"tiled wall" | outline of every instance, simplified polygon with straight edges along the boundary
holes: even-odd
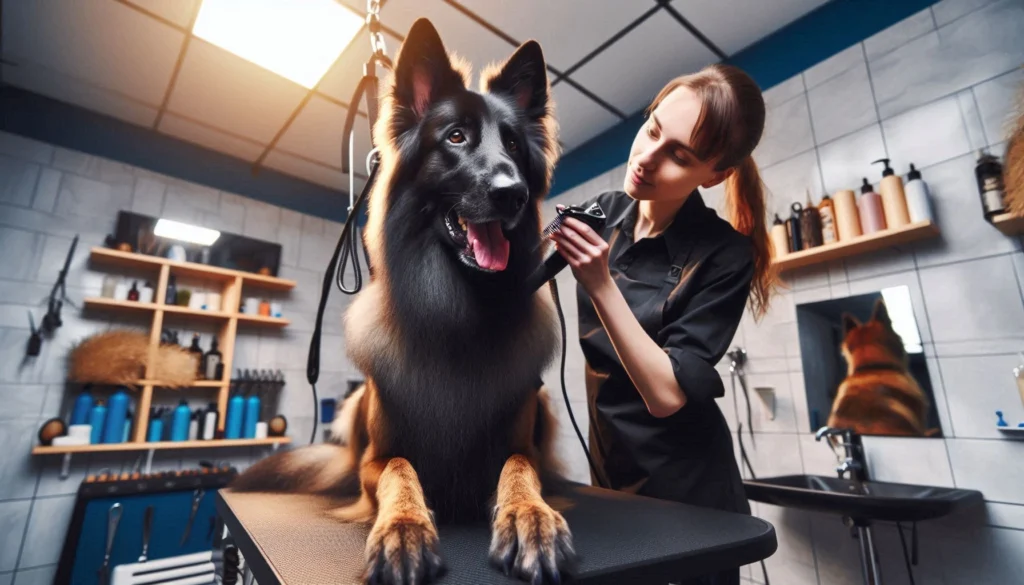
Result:
[[[198,224],[280,243],[283,247],[281,275],[299,282],[295,290],[280,297],[291,326],[281,330],[239,328],[234,367],[284,370],[287,383],[276,404],[272,398],[265,412],[281,412],[289,419],[289,434],[300,446],[309,440],[313,418],[313,401],[305,375],[306,358],[324,272],[342,225],[107,160],[0,132],[0,433],[0,584],[48,584],[52,579],[79,483],[88,474],[104,469],[128,470],[138,463],[136,453],[74,456],[69,479],[59,480],[60,456],[32,457],[29,453],[41,422],[53,416],[65,416],[78,387],[65,383],[65,356],[73,344],[86,336],[115,325],[148,329],[148,319],[134,320],[122,315],[86,312],[80,308],[83,297],[98,295],[106,269],[92,270],[88,262],[88,248],[102,244],[105,235],[113,232],[117,210],[124,209]],[[45,311],[45,302],[76,232],[80,237],[68,278],[68,295],[76,306],[64,306],[63,325],[35,359],[23,360],[29,329],[27,314],[31,309],[38,323]],[[321,397],[337,395],[354,373],[343,352],[340,315],[350,298],[334,289],[324,321],[322,372],[318,388]],[[161,470],[195,466],[200,460],[229,461],[242,468],[267,450],[250,448],[156,452],[154,468]],[[169,318],[168,325],[184,333],[186,343],[194,330],[202,333],[202,347],[209,347],[212,326]],[[213,397],[209,390],[189,390],[186,395],[198,407]],[[166,403],[175,401],[178,393],[159,389],[156,400]]]
[[[1019,583],[1024,570],[1024,443],[1004,438],[995,428],[994,411],[1001,408],[1012,423],[1024,421],[1024,410],[1011,373],[1024,346],[1024,256],[1020,239],[1003,235],[983,220],[973,172],[977,150],[986,147],[1001,157],[1005,148],[1004,128],[1015,90],[1024,91],[1024,3],[1019,0],[944,0],[765,92],[770,111],[765,136],[755,154],[770,192],[770,210],[786,217],[791,201],[803,201],[808,188],[816,203],[824,192],[857,188],[865,176],[877,187],[882,167],[870,163],[885,155],[904,178],[912,161],[931,188],[941,238],[793,273],[769,315],[758,325],[747,314],[734,342],[749,352],[748,385],[775,387],[777,403],[776,419],[766,421],[757,398],[753,398],[755,441],[745,440],[757,477],[800,473],[834,475],[835,458],[826,446],[816,442],[809,428],[794,305],[905,285],[910,288],[938,404],[945,439],[865,438],[871,476],[880,480],[977,489],[984,493],[987,505],[968,514],[919,524],[921,565],[914,568],[916,583]],[[780,550],[766,562],[772,583],[836,585],[861,583],[858,546],[838,517],[754,503],[755,513],[775,524]],[[882,524],[876,531],[886,584],[908,583],[896,527]],[[621,167],[550,201],[548,205],[580,201],[604,189],[621,189],[623,171]],[[577,420],[586,425],[579,343],[570,343],[567,376]],[[742,394],[735,403],[731,392],[719,401],[732,428],[746,417]],[[579,478],[586,480],[586,462],[574,436],[562,446]],[[571,332],[575,326],[575,302],[563,303]],[[713,189],[704,198],[721,208],[722,189]],[[760,569],[743,569],[744,578],[761,582]],[[562,275],[563,298],[572,286],[571,276]],[[729,389],[728,364],[718,366]],[[547,379],[557,390],[557,375]]]

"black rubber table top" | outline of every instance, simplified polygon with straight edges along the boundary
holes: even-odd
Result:
[[[578,485],[568,494],[569,508],[561,510],[571,528],[580,561],[575,583],[588,584],[656,584],[661,585],[755,562],[773,554],[778,546],[773,525],[755,517],[717,511]],[[337,522],[322,513],[340,503],[323,497],[295,495],[236,493],[223,489],[218,492],[217,508],[243,556],[248,560],[259,585],[359,584],[368,527]],[[488,564],[489,528],[487,524],[460,526],[439,526],[440,553],[448,569],[440,584],[479,585],[522,583],[500,573]]]

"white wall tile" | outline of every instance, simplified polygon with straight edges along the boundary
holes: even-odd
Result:
[[[880,172],[871,162],[885,156],[885,148],[880,125],[875,124],[861,130],[819,147],[820,162],[824,179],[825,192],[832,193],[844,189],[852,189],[859,194],[859,188],[862,183],[862,178],[867,177],[873,185],[875,175],[880,176]]]
[[[33,196],[39,176],[39,166],[11,157],[0,155],[0,202],[21,207],[32,207]]]
[[[915,438],[864,436],[862,439],[868,461],[869,477],[874,480],[880,481],[946,487],[955,487],[944,440],[940,438]]]
[[[933,5],[932,9],[936,22],[938,26],[943,26],[953,21],[992,3],[995,0],[940,0]]]
[[[794,98],[767,108],[765,125],[762,137],[753,155],[759,166],[766,167],[814,147],[814,138],[811,127],[811,120],[806,97],[801,94]]]
[[[757,507],[757,516],[769,522],[775,528],[778,542],[778,548],[775,554],[766,559],[765,563],[769,578],[772,582],[796,585],[818,585],[809,514],[800,510],[759,503]],[[760,566],[754,565],[751,570],[754,582],[763,582]]]
[[[250,200],[245,202],[244,223],[243,233],[247,236],[276,243],[279,230],[281,211],[279,207],[257,201]]]
[[[18,254],[5,253],[2,264],[4,277],[16,280],[30,280],[34,278],[45,244],[45,236],[39,233],[10,228],[0,228],[0,250],[17,250]]]
[[[59,561],[60,551],[59,547],[53,546],[54,535],[65,533],[69,525],[74,507],[76,496],[70,495],[38,499],[34,500],[19,566],[25,568],[30,568],[53,564]]]
[[[31,501],[25,500],[0,502],[0,534],[4,534],[5,538],[0,543],[0,572],[12,571],[16,568],[17,559],[21,546],[21,536],[24,531],[28,518]]]
[[[997,410],[1003,412],[1005,420],[1013,426],[1024,422],[1024,406],[1011,370],[1019,364],[1018,356],[1011,354],[965,357],[946,357],[938,359],[946,392],[953,429],[957,438],[1003,438],[1002,434],[995,428]],[[1013,344],[1014,349],[1019,345]]]
[[[798,74],[764,91],[763,96],[766,106],[770,107],[787,101],[797,96],[805,91],[804,83],[802,74]]]
[[[7,132],[0,132],[0,153],[16,157],[25,161],[48,165],[52,162],[54,150],[52,145]]]
[[[58,565],[53,565],[23,570],[19,570],[15,575],[15,579],[14,583],[17,585],[52,585]]]
[[[930,9],[926,8],[911,16],[866,39],[863,43],[867,58],[875,58],[885,54],[922,35],[935,30],[936,26]]]
[[[861,62],[855,66],[809,90],[807,95],[809,102],[815,140],[816,144],[823,144],[869,125],[878,121],[866,63]]]
[[[814,200],[819,200],[823,187],[817,156],[813,149],[785,160],[760,169],[762,180],[767,189],[766,209],[768,218],[772,219],[777,214],[783,222],[792,214],[791,205],[795,202],[804,202],[809,192]]]
[[[804,79],[806,87],[809,90],[865,62],[863,50],[859,42],[848,47],[840,52],[804,71]]]
[[[799,442],[804,472],[808,475],[815,475],[829,477],[836,477],[836,468],[840,460],[832,450],[826,440],[816,441],[814,435],[805,432],[799,436]],[[840,448],[838,452],[843,453]]]
[[[1009,440],[993,440],[959,439],[946,439],[953,470],[953,475],[957,488],[974,489],[982,492],[986,500],[1008,503],[1024,504],[1024,490],[1019,489],[1024,483],[1024,467],[1009,463],[1021,461],[1024,456],[1024,442]]]
[[[863,585],[860,567],[858,542],[852,538],[849,529],[844,526],[839,515],[816,513],[810,513],[811,519],[812,535],[816,557],[819,580],[821,584],[838,585]]]
[[[773,374],[750,375],[747,380],[750,402],[753,428],[755,432],[770,433],[781,433],[794,434],[804,430],[797,427],[796,416],[793,395],[794,390],[790,386],[790,373],[777,373]],[[759,387],[772,389],[774,396],[774,420],[769,420],[769,405],[763,400],[755,389]],[[742,393],[738,398],[742,415],[741,420],[746,421]],[[803,391],[802,386],[799,391]]]
[[[973,92],[977,102],[988,144],[998,143],[1008,139],[1019,109],[1024,108],[1024,69],[1016,68],[1006,74],[980,84],[974,87]]]
[[[758,478],[763,478],[803,473],[802,463],[798,436],[794,434],[781,434],[757,433],[752,443],[749,433],[745,428],[743,434],[743,442],[752,466]],[[737,462],[741,462],[739,452],[736,451]],[[741,412],[741,420],[745,420],[745,415]],[[745,469],[745,464],[740,466]]]
[[[909,164],[914,163],[917,168],[922,169],[970,152],[970,142],[956,95],[919,107],[884,121],[882,125],[891,164],[896,173],[904,177],[909,170]],[[876,184],[881,178],[880,171],[869,178]]]
[[[1024,325],[1024,309],[1013,271],[1012,261],[1009,256],[1001,256],[919,270],[933,337],[936,341],[948,341],[1013,337],[1019,335]],[[971,283],[970,286],[952,285],[948,283]]]
[[[33,201],[33,208],[41,212],[52,213],[55,207],[57,198],[59,194],[59,187],[62,174],[58,171],[48,168],[43,168],[40,173],[39,180],[36,186],[35,197]]]
[[[167,188],[166,184],[158,180],[145,177],[141,177],[136,180],[134,190],[131,211],[152,217],[161,217],[161,213],[164,205],[164,198]]]

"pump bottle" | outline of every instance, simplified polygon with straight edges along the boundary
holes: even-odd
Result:
[[[902,180],[889,165],[890,159],[884,158],[872,162],[873,164],[884,163],[884,168],[879,189],[887,228],[894,229],[902,227],[910,223],[908,208]]]

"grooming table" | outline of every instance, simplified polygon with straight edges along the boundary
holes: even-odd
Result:
[[[756,562],[773,554],[778,546],[773,525],[755,517],[700,508],[576,484],[568,494],[570,508],[561,510],[573,533],[575,547],[580,559],[575,582],[588,585],[607,584],[655,584],[659,585]],[[239,493],[219,489],[215,505],[230,536],[259,585],[357,584],[364,565],[364,544],[369,528],[361,525],[344,524],[321,514],[339,503],[317,496]],[[487,555],[490,539],[489,524],[459,526],[439,526],[439,551],[448,570],[438,583],[454,585],[522,585],[489,565]]]

